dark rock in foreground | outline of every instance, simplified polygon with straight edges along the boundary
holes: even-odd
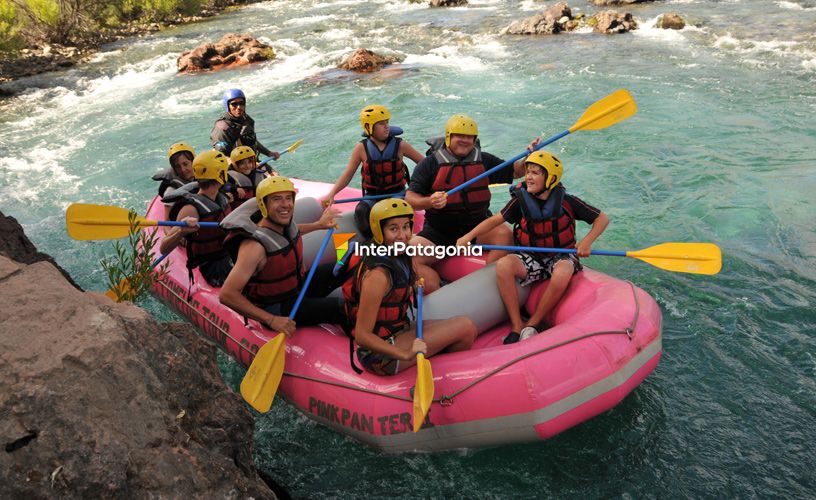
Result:
[[[199,338],[188,324],[159,324],[145,311],[130,304],[115,304],[101,294],[80,292],[47,260],[26,264],[31,258],[19,255],[17,249],[31,246],[21,231],[0,234],[0,307],[0,437],[4,450],[0,455],[0,484],[5,498],[80,497],[84,498],[135,497],[180,498],[275,498],[272,492],[255,471],[252,460],[253,419],[238,395],[225,386],[216,367],[214,345]]]

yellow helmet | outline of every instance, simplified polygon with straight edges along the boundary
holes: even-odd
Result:
[[[253,157],[257,156],[255,152],[251,147],[247,146],[239,146],[232,150],[230,155],[230,159],[233,165],[237,165],[238,162],[244,159]]]
[[[214,150],[209,150],[200,154],[194,158],[193,163],[194,176],[196,180],[214,180],[222,185],[226,182],[228,165],[226,156],[221,152]]]
[[[451,134],[460,134],[465,135],[478,136],[478,127],[475,121],[469,116],[462,114],[457,114],[450,117],[446,123],[445,130],[445,142],[446,146],[450,147],[450,138]]]
[[[364,107],[360,114],[361,125],[367,137],[372,133],[374,124],[380,121],[391,119],[391,115],[389,111],[385,106],[379,105],[372,105]]]
[[[176,143],[171,146],[168,151],[167,154],[168,161],[170,161],[172,167],[172,157],[178,153],[184,152],[188,152],[193,157],[195,157],[195,152],[193,148],[186,143],[180,142],[181,143]]]
[[[525,163],[529,162],[540,166],[544,169],[545,177],[545,189],[548,190],[556,187],[559,183],[563,175],[563,166],[561,160],[557,157],[546,151],[535,151],[526,158]]]
[[[286,177],[281,176],[277,176],[267,177],[259,183],[256,189],[256,200],[260,211],[263,217],[266,218],[268,214],[264,200],[270,194],[282,192],[292,192],[296,194],[297,190],[291,180]]]
[[[395,217],[408,216],[413,224],[414,211],[410,204],[399,198],[389,198],[380,201],[373,205],[370,212],[369,217],[370,228],[373,235],[373,240],[378,244],[382,244],[384,240],[382,229],[382,222]]]

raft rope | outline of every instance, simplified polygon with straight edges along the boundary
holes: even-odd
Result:
[[[629,326],[622,330],[609,330],[593,332],[533,351],[513,359],[499,366],[487,373],[477,378],[450,394],[445,394],[432,400],[443,406],[449,406],[453,404],[456,397],[483,381],[517,363],[531,357],[575,342],[599,335],[624,334],[631,340],[639,318],[640,305],[634,284],[630,281],[625,281],[631,286],[635,307],[635,314]],[[287,376],[350,390],[408,402],[413,402],[413,397],[386,393],[371,389],[364,388],[311,376],[298,374],[285,371],[282,373]],[[255,353],[235,339],[214,322],[193,307],[189,308],[194,311],[212,326],[247,352],[254,358]],[[182,298],[163,282],[159,279],[158,283],[174,296],[184,302]],[[217,346],[222,347],[219,343],[215,342]]]

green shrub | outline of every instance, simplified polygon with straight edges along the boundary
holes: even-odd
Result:
[[[0,0],[0,52],[12,52],[17,50],[23,46],[23,41],[19,34],[21,26],[17,14],[17,10],[13,4],[7,0]]]

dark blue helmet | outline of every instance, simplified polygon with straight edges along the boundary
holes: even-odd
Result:
[[[229,101],[240,98],[244,99],[246,102],[246,98],[243,92],[239,89],[230,89],[224,92],[223,99],[223,104],[226,112],[229,112]]]

